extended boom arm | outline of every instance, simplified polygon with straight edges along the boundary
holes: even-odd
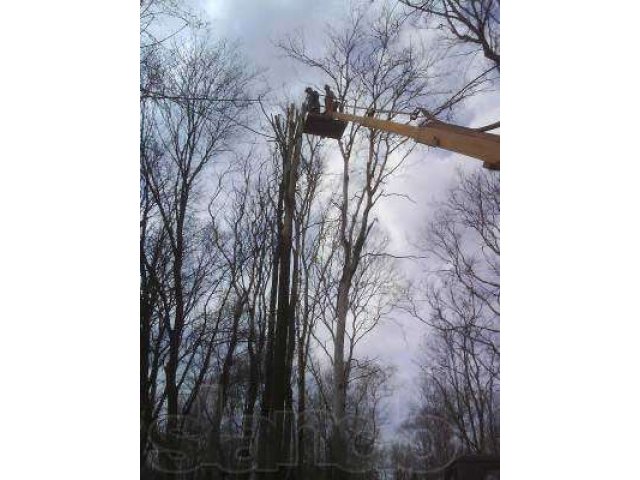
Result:
[[[498,170],[500,165],[500,136],[468,128],[437,121],[433,121],[426,126],[421,127],[402,124],[370,117],[365,117],[331,111],[330,116],[337,120],[354,122],[370,128],[394,133],[414,139],[416,142],[440,148],[459,153],[482,160],[486,168]]]

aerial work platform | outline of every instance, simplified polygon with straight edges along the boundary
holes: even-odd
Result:
[[[303,129],[303,133],[340,140],[349,121],[368,128],[396,134],[412,139],[419,143],[455,152],[481,160],[487,169],[500,170],[500,136],[486,132],[499,127],[499,122],[480,128],[470,128],[451,124],[438,120],[426,110],[419,108],[409,116],[413,120],[417,119],[417,114],[421,111],[427,116],[427,120],[418,126],[398,123],[390,120],[375,118],[375,110],[371,107],[364,117],[343,112],[344,102],[338,101],[328,85],[325,85],[325,113],[320,113],[319,93],[310,87],[306,88],[307,97],[303,109],[307,112]]]
[[[306,117],[305,123],[302,131],[309,134],[336,139],[341,139],[348,122],[332,118],[330,115],[326,114],[313,113],[309,112]]]

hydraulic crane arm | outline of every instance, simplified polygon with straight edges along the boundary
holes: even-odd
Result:
[[[434,121],[425,126],[412,126],[366,116],[365,117],[332,111],[330,115],[333,119],[347,122],[351,121],[370,128],[398,134],[412,139],[419,143],[440,148],[459,153],[482,160],[486,168],[499,170],[500,162],[500,136],[476,130],[471,128],[458,126],[438,121]]]

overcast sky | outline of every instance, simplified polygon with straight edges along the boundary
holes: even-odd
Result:
[[[283,57],[275,45],[278,40],[296,31],[303,32],[308,44],[322,47],[322,35],[327,23],[337,24],[348,14],[350,1],[346,0],[194,0],[205,13],[215,34],[239,41],[247,57],[256,65],[265,69],[270,87],[284,97],[302,99],[304,87],[310,83],[319,86],[325,83],[325,78],[318,78],[317,74]],[[452,184],[458,169],[468,170],[480,168],[480,162],[461,155],[419,146],[404,167],[389,184],[389,190],[409,195],[412,201],[401,198],[387,198],[377,209],[378,220],[391,240],[390,251],[398,255],[416,253],[414,245],[418,243],[426,221],[433,210],[433,204],[438,201]],[[359,354],[376,357],[396,367],[394,382],[396,394],[389,404],[392,425],[398,425],[406,411],[407,400],[416,396],[418,370],[415,363],[419,356],[418,348],[426,333],[426,327],[398,311],[392,318],[372,332],[360,346]],[[470,126],[485,125],[499,120],[499,92],[495,91],[483,93],[471,99],[456,114],[456,122]],[[423,266],[406,260],[400,265],[412,279]]]

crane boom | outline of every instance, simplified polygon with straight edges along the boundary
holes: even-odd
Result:
[[[413,126],[375,118],[367,116],[360,116],[332,111],[329,115],[334,119],[346,122],[351,121],[370,128],[398,134],[412,139],[419,143],[448,150],[479,159],[483,161],[486,168],[499,170],[500,164],[500,136],[482,131],[475,130],[471,128],[458,126],[438,121],[434,121],[425,126]]]

